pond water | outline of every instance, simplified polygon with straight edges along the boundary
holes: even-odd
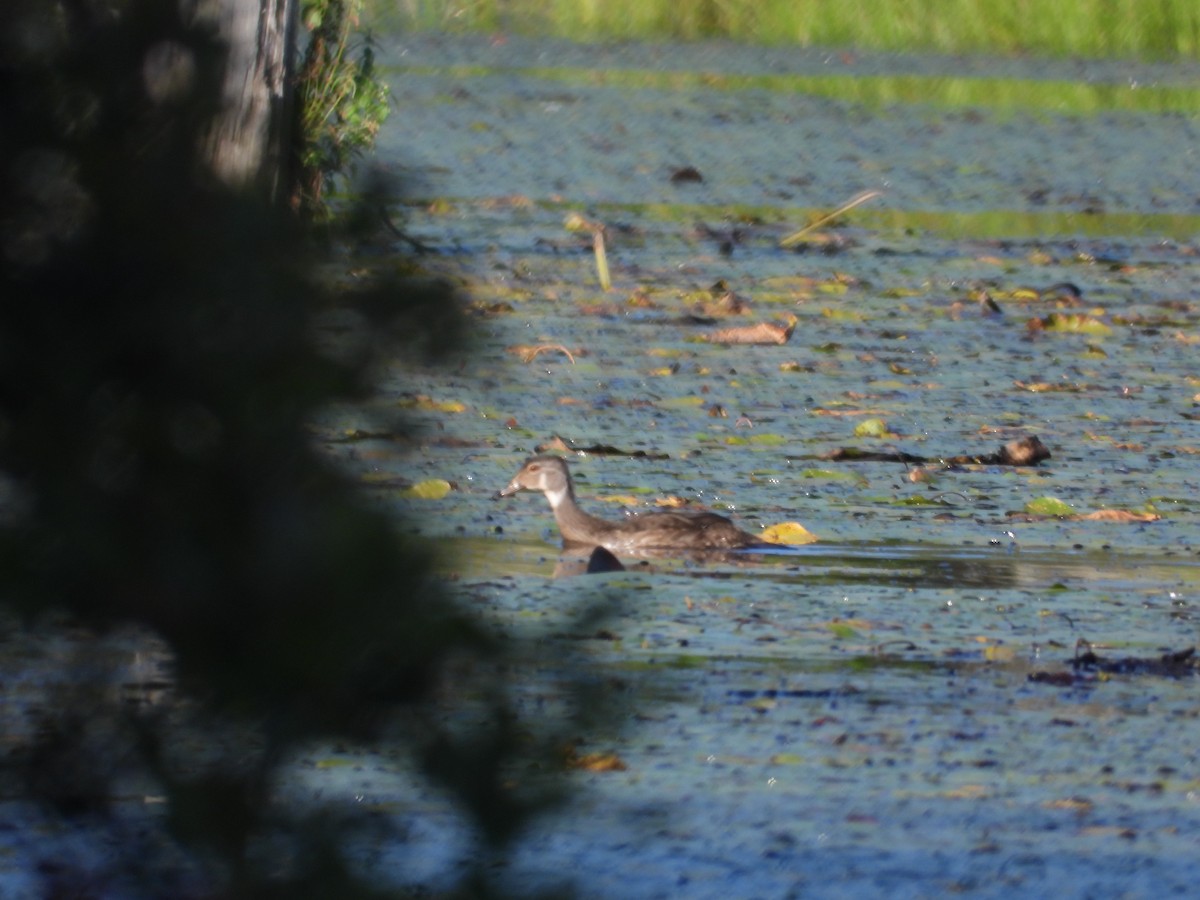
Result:
[[[396,360],[376,403],[406,406],[422,429],[416,448],[358,430],[361,411],[339,411],[323,423],[330,451],[361,476],[372,498],[432,542],[458,592],[506,632],[560,647],[621,683],[624,728],[585,736],[588,746],[618,754],[625,770],[579,775],[571,805],[543,821],[504,864],[502,882],[521,890],[570,882],[586,897],[1062,894],[1066,897],[1189,892],[1200,847],[1200,708],[1192,675],[1069,673],[1081,640],[1104,656],[1153,658],[1197,643],[1200,282],[1200,97],[1196,66],[899,57],[711,45],[586,47],[508,39],[407,36],[385,40],[383,57],[400,109],[381,140],[381,155],[423,198],[401,209],[409,233],[436,250],[424,264],[461,284],[473,318],[471,346],[452,367],[425,371]],[[714,560],[629,560],[625,574],[557,580],[557,531],[540,495],[491,500],[528,454],[557,437],[566,448],[614,448],[571,455],[581,506],[608,517],[672,496],[727,512],[748,529],[797,520],[821,538],[814,546]],[[402,813],[410,842],[363,854],[382,879],[431,886],[472,847],[454,808],[415,789],[394,763],[356,774],[352,790]],[[988,454],[1021,435],[1038,435],[1053,455],[1039,466],[934,465],[920,482],[903,462],[831,461],[838,448],[913,453],[931,460]],[[764,322],[793,326],[788,342],[765,347],[708,341],[715,330]],[[883,192],[792,249],[780,248],[782,237],[866,189]],[[612,290],[600,288],[590,235],[567,230],[571,213],[605,225]],[[573,617],[599,597],[608,598],[603,628],[587,640],[571,633]],[[439,478],[454,488],[441,499],[413,499],[406,487]],[[1080,517],[1035,517],[1027,504],[1055,497]],[[332,789],[337,767],[308,774],[295,791]],[[885,438],[855,435],[866,419],[886,421]],[[1123,522],[1080,518],[1101,509],[1130,513]],[[530,691],[529,716],[546,704],[545,687]],[[331,342],[354,324],[331,321]]]
[[[506,632],[564,651],[617,682],[622,727],[584,735],[587,747],[616,754],[625,769],[578,775],[570,805],[545,818],[504,862],[502,882],[519,890],[570,883],[584,896],[802,896],[1055,893],[1080,897],[1186,892],[1195,881],[1200,817],[1200,723],[1192,675],[1071,673],[1082,640],[1104,657],[1153,658],[1197,643],[1200,282],[1197,67],[879,56],[710,46],[584,46],[422,35],[384,43],[400,112],[381,140],[382,156],[424,199],[402,209],[409,232],[438,251],[425,264],[460,283],[474,322],[470,348],[447,370],[415,370],[398,360],[376,402],[407,407],[423,428],[417,449],[355,431],[360,410],[329,416],[330,451],[361,475],[373,499],[430,540],[458,592]],[[821,538],[814,546],[714,560],[628,560],[628,573],[558,580],[557,531],[540,496],[491,500],[528,454],[557,437],[566,448],[615,448],[571,456],[581,504],[601,515],[675,496],[727,512],[748,529],[798,520]],[[392,762],[356,772],[348,788],[403,821],[409,841],[363,851],[363,862],[387,882],[433,886],[473,850],[463,820]],[[1053,455],[1037,467],[935,463],[951,456],[980,456],[1021,435],[1038,435]],[[717,330],[766,321],[792,326],[788,342],[765,347],[707,341]],[[791,250],[779,247],[785,235],[866,189],[883,192]],[[834,462],[829,452],[844,448],[917,454],[933,462],[923,482],[903,462]],[[572,213],[604,225],[613,290],[600,288],[591,239],[565,227]],[[1129,521],[1029,516],[1028,503],[1055,497],[1075,512],[1124,511]],[[602,629],[581,638],[571,623],[598,597],[608,600]],[[346,776],[337,767],[311,771],[293,789],[328,793]],[[525,712],[537,718],[555,692],[531,672]],[[430,478],[453,484],[442,499],[411,499],[404,488]],[[883,439],[855,435],[868,418],[887,422]]]

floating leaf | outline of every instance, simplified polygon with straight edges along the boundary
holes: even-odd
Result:
[[[1076,333],[1097,336],[1103,336],[1112,334],[1112,328],[1095,317],[1080,313],[1062,313],[1056,312],[1041,318],[1030,319],[1026,326],[1033,331],[1041,330],[1066,333]]]
[[[915,494],[893,501],[895,505],[906,506],[941,506],[948,504],[943,498],[931,497],[920,494]]]
[[[456,413],[464,412],[467,408],[465,404],[459,401],[436,401],[426,395],[413,395],[400,400],[398,404],[401,408],[414,408],[422,410]]]
[[[869,418],[859,423],[854,430],[854,436],[859,437],[888,438],[896,437],[889,431],[886,421],[881,418]]]
[[[798,754],[790,753],[780,753],[772,755],[769,759],[770,764],[775,765],[800,765],[806,762],[806,758]]]
[[[728,445],[742,445],[779,446],[788,443],[788,438],[782,435],[770,433],[762,433],[746,436],[728,436],[723,441]]]
[[[680,408],[697,407],[703,405],[706,400],[702,397],[693,395],[673,398],[668,398],[658,401],[656,405],[663,408]]]
[[[786,325],[772,322],[761,322],[754,325],[721,329],[706,336],[706,340],[712,343],[737,344],[778,345],[787,343],[793,333],[797,319],[793,316]]]
[[[1080,514],[1072,518],[1082,521],[1142,522],[1148,522],[1157,521],[1162,517],[1157,514],[1148,512],[1136,512],[1127,510],[1103,509],[1084,514]]]
[[[442,499],[453,490],[453,486],[447,481],[443,479],[430,479],[415,484],[401,492],[401,496],[411,498],[431,500]]]
[[[1025,511],[1031,514],[1039,515],[1065,517],[1072,516],[1074,512],[1073,508],[1063,500],[1049,496],[1035,499],[1026,504]]]
[[[854,628],[847,624],[842,622],[829,622],[826,627],[839,639],[853,639],[859,636],[858,631]]]
[[[795,522],[786,522],[773,525],[763,530],[760,536],[766,542],[776,544],[798,546],[817,542],[819,538],[800,524]]]
[[[636,506],[641,503],[641,499],[632,494],[627,494],[609,495],[597,497],[596,499],[603,502],[618,504],[626,506]],[[649,489],[645,489],[642,493],[649,493]]]

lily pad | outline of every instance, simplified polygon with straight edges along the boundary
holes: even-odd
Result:
[[[854,430],[854,436],[859,437],[886,438],[893,438],[897,435],[889,431],[886,421],[881,418],[870,418],[864,420],[857,425]]]
[[[1075,511],[1068,503],[1057,498],[1046,496],[1028,502],[1025,506],[1025,511],[1031,514],[1036,515],[1068,517],[1074,515]]]

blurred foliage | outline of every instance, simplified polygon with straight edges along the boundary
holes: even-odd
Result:
[[[404,544],[389,519],[362,506],[351,485],[314,451],[309,422],[323,406],[365,396],[379,358],[443,357],[463,339],[450,292],[401,280],[393,260],[351,295],[331,291],[319,267],[326,261],[289,213],[223,187],[208,175],[198,148],[215,111],[224,53],[211,36],[178,19],[177,4],[145,0],[21,0],[11,7],[0,42],[0,510],[0,606],[17,614],[4,643],[4,666],[22,665],[21,647],[65,626],[82,642],[76,669],[33,711],[30,731],[10,728],[0,775],[8,802],[29,802],[63,829],[105,833],[106,861],[84,855],[33,860],[44,896],[375,896],[376,890],[348,871],[338,848],[364,821],[272,803],[282,764],[316,740],[407,751],[460,798],[491,848],[501,847],[554,792],[513,787],[505,771],[516,760],[542,760],[559,738],[517,733],[504,653],[430,579],[426,554]],[[172,661],[171,702],[132,707],[98,674],[86,642],[132,626]],[[314,339],[314,316],[333,307],[351,308],[364,324],[360,342],[334,355],[320,352]],[[133,817],[118,799],[131,782],[165,798],[166,815]],[[449,729],[462,697],[474,697],[469,730]],[[470,894],[486,890],[478,871],[464,876]]]
[[[324,198],[328,182],[336,175],[347,172],[354,160],[370,150],[390,110],[388,88],[374,73],[374,50],[369,35],[358,36],[363,0],[303,0],[301,20],[310,37],[297,78],[297,105],[299,124],[299,181],[295,203],[306,215],[325,219],[329,213]]]

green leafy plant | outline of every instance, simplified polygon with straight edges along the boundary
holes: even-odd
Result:
[[[363,0],[305,0],[301,7],[302,23],[309,33],[309,41],[297,77],[296,87],[298,172],[292,203],[305,217],[327,218],[326,188],[334,176],[348,172],[355,158],[369,151],[389,113],[389,89],[375,74],[373,44],[369,35],[357,36]]]

